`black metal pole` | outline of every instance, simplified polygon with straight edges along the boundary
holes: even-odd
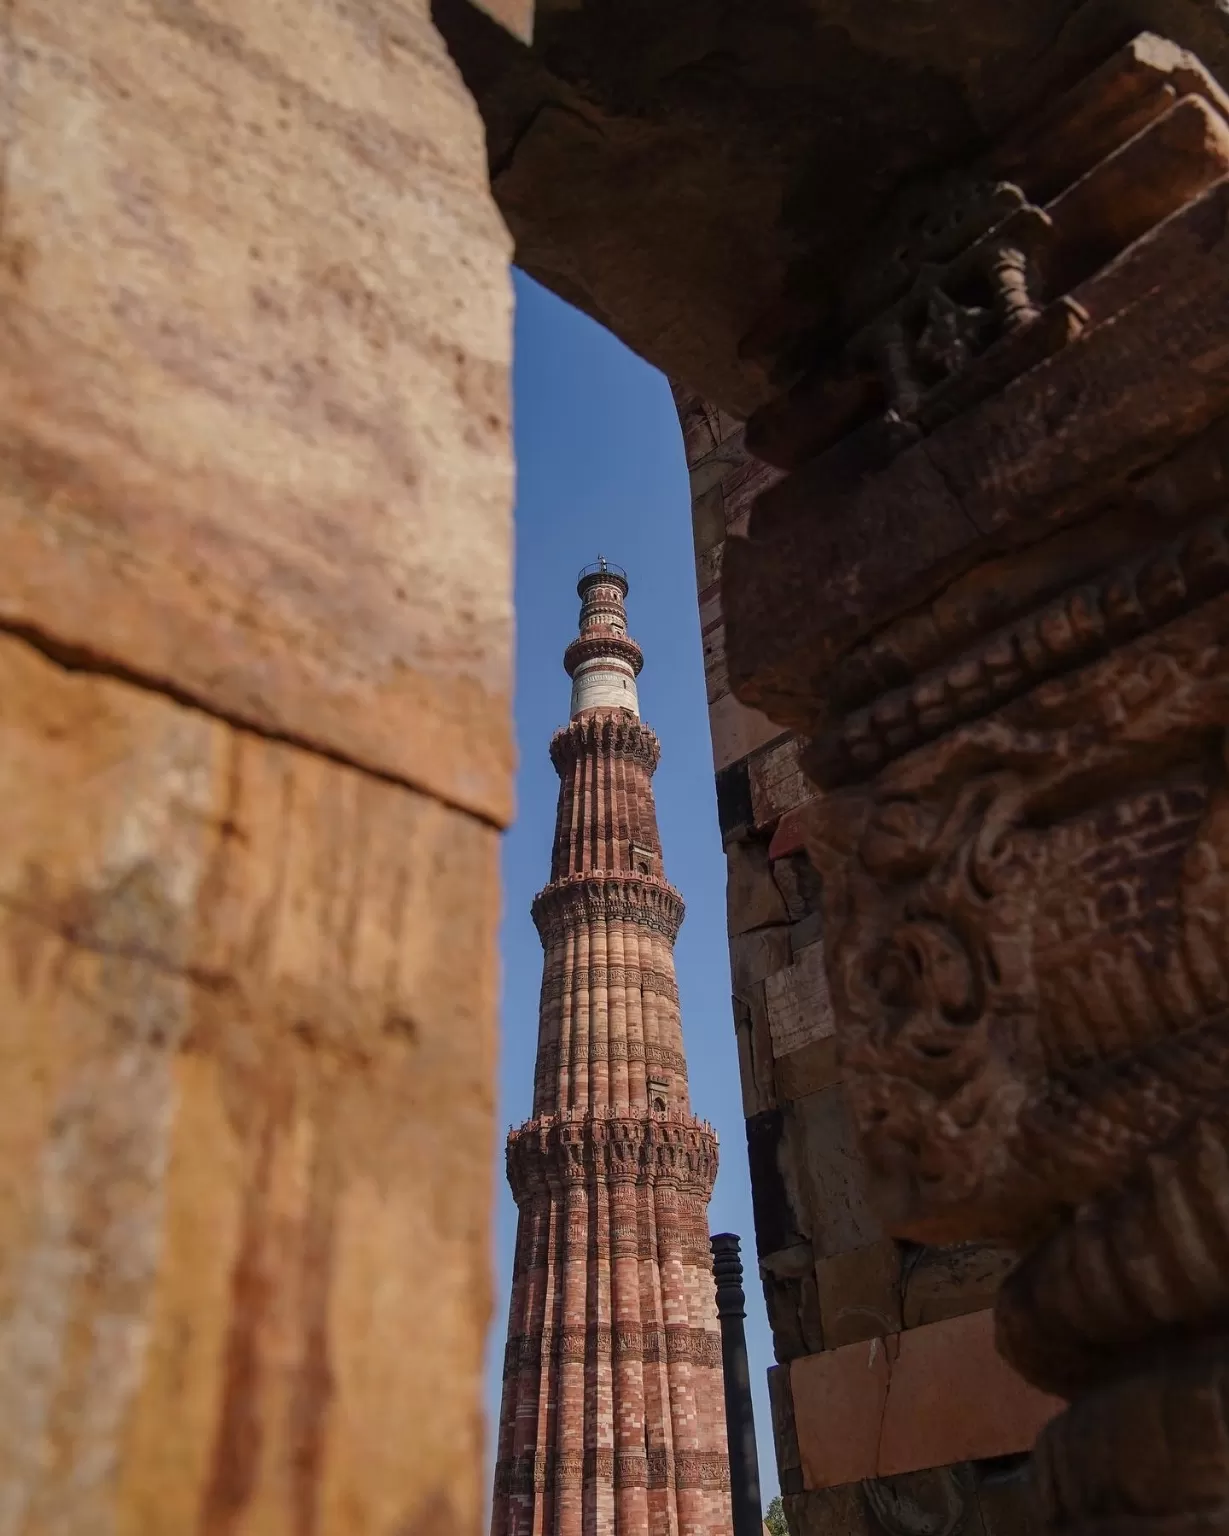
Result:
[[[764,1536],[753,1407],[744,1326],[745,1306],[739,1236],[727,1233],[712,1236],[713,1268],[722,1339],[722,1355],[728,1448],[730,1467],[734,1536]]]

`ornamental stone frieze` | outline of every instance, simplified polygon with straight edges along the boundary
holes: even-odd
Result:
[[[670,1185],[684,1192],[710,1196],[719,1163],[716,1133],[706,1121],[651,1110],[643,1104],[620,1116],[606,1109],[565,1111],[531,1121],[509,1134],[506,1159],[509,1182],[518,1202],[544,1190],[558,1190],[568,1183],[596,1179],[608,1184],[623,1182]]]
[[[896,1236],[929,1244],[988,1238],[1020,1254],[997,1299],[998,1348],[1032,1384],[1071,1402],[1042,1432],[1033,1470],[1052,1528],[1104,1532],[1224,1531],[1229,1503],[1229,719],[1229,99],[1195,56],[1146,34],[957,174],[906,192],[835,308],[830,335],[788,393],[747,426],[747,443],[788,474],[758,499],[746,537],[728,541],[723,574],[730,674],[739,697],[807,738],[801,764],[820,791],[803,817],[806,848],[823,878],[827,974],[849,1095],[880,1209]]]
[[[612,877],[599,870],[567,876],[553,882],[535,897],[532,909],[533,918],[544,944],[561,937],[565,932],[612,920],[636,925],[659,933],[671,943],[676,939],[685,911],[681,896],[663,880],[630,876]]]
[[[651,773],[656,770],[660,759],[660,743],[652,729],[624,712],[596,711],[589,715],[574,719],[555,733],[550,742],[551,761],[561,775],[582,755],[600,753],[605,756],[625,758],[646,768]]]

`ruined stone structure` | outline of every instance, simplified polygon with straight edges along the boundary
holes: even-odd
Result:
[[[481,1516],[479,1382],[487,1313],[499,830],[510,813],[509,257],[660,366],[718,425],[695,474],[755,502],[717,541],[727,694],[713,697],[733,876],[774,909],[733,909],[735,958],[759,1224],[782,1366],[774,1378],[794,1526],[865,1516],[890,1529],[919,1525],[883,1454],[833,1466],[825,1439],[867,1417],[887,1434],[918,1370],[967,1408],[969,1436],[908,1450],[914,1478],[953,1454],[975,1495],[923,1512],[927,1530],[994,1525],[985,1401],[931,1323],[976,1331],[990,1380],[988,1293],[1000,1252],[1020,1256],[993,1305],[999,1352],[1054,1412],[1033,1458],[1041,1519],[1053,1529],[1157,1535],[1229,1529],[1229,1430],[1223,1413],[1229,1236],[1225,793],[1229,363],[1229,20],[1214,0],[659,0],[483,0],[14,0],[3,29],[0,693],[0,1033],[0,1536],[194,1531],[203,1536],[476,1536]],[[985,1278],[925,1282],[966,1255]],[[850,1337],[866,1297],[884,1338]],[[746,448],[781,476],[726,461]]]
[[[657,737],[639,718],[635,679],[643,665],[640,648],[627,632],[625,574],[602,560],[580,577],[581,627],[564,660],[573,682],[571,719],[551,742],[551,757],[561,781],[549,884],[535,898],[533,914],[545,951],[532,1118],[509,1136],[506,1168],[519,1211],[491,1536],[719,1536],[730,1529],[730,1501],[719,1334],[707,1226],[707,1207],[718,1165],[713,1128],[691,1114],[672,951],[684,905],[665,877],[651,785],[660,752]]]
[[[768,1373],[780,1483],[794,1529],[851,1536],[925,1536],[935,1528],[1017,1536],[1037,1527],[1027,1484],[1027,1449],[1060,1404],[1030,1387],[995,1356],[991,1307],[1012,1253],[981,1242],[939,1247],[894,1239],[873,1207],[845,1086],[826,971],[821,883],[803,848],[801,829],[814,789],[801,768],[801,739],[735,699],[730,690],[719,574],[729,539],[744,534],[755,499],[783,478],[780,471],[749,456],[741,424],[679,389],[677,401],[692,478],[697,580],[720,825],[728,866],[727,896],[735,1035],[747,1130],[760,1272],[777,1362]]]

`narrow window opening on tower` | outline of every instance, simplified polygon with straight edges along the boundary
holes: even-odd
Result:
[[[645,875],[651,875],[653,868],[653,855],[650,849],[632,842],[630,846],[630,864],[634,872]]]
[[[667,1105],[668,1084],[664,1079],[654,1078],[649,1078],[647,1084],[651,1108],[655,1111],[665,1112]]]

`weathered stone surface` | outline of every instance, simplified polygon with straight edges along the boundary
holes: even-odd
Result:
[[[880,1536],[936,1536],[940,1531],[952,1536],[983,1536],[974,1470],[964,1463],[875,1479],[860,1484],[870,1530]]]
[[[830,1349],[862,1340],[894,1334],[901,1330],[901,1263],[899,1247],[892,1238],[884,1238],[864,1247],[821,1260],[815,1265],[825,1347]]]
[[[866,1509],[859,1483],[851,1483],[829,1489],[805,1491],[793,1494],[783,1491],[783,1505],[792,1536],[868,1536],[870,1528],[866,1516]]]
[[[878,1452],[877,1470],[885,1475],[960,1461],[1001,1456],[1030,1448],[1042,1426],[1065,1406],[1060,1399],[1047,1396],[1022,1380],[995,1350],[993,1313],[984,1311],[905,1331],[894,1354]]]
[[[878,1470],[878,1449],[896,1344],[878,1338],[794,1360],[789,1368],[797,1437],[805,1487],[826,1488],[875,1476]]]
[[[985,1312],[914,1329],[884,1340],[878,1338],[792,1361],[790,1375],[799,1452],[807,1488],[823,1488],[860,1479],[899,1474],[961,1461],[1009,1455],[1029,1448],[1038,1431],[1063,1405],[1026,1384],[994,1351],[992,1314]]]
[[[889,194],[912,171],[965,160],[1027,107],[1051,97],[1139,30],[1150,26],[1195,49],[1214,70],[1229,57],[1222,17],[1196,0],[1050,0],[1034,5],[964,3],[941,8],[835,0],[809,6],[778,0],[751,10],[706,7],[692,0],[629,11],[601,0],[540,8],[533,52],[521,51],[456,0],[440,6],[441,21],[487,121],[495,193],[516,237],[518,260],[535,276],[598,319],[653,363],[741,418],[770,395],[774,377],[789,376],[840,305],[840,287],[855,272]]]
[[[755,983],[742,998],[732,998],[734,1012],[744,1116],[748,1118],[767,1110],[775,1109],[777,1104],[772,1046],[762,983]]]
[[[805,1230],[811,1237],[817,1258],[825,1258],[864,1246],[882,1236],[882,1226],[867,1201],[863,1165],[843,1088],[838,1085],[793,1101],[786,1116],[785,1180],[796,1193],[792,1201]]]
[[[766,1308],[774,1346],[774,1357],[780,1365],[822,1349],[824,1345],[821,1313],[810,1245],[803,1241],[763,1256],[759,1262]]]
[[[728,679],[723,678],[722,691],[714,695],[710,703],[710,727],[715,771],[719,772],[730,764],[745,758],[757,748],[781,737],[781,727],[764,714],[741,703],[728,689]]]
[[[786,1179],[782,1164],[789,1152],[782,1146],[786,1119],[779,1107],[747,1118],[746,1129],[752,1189],[752,1202],[759,1259],[763,1262],[784,1251],[810,1251],[799,1209],[800,1195],[795,1181]],[[813,1255],[807,1263],[793,1266],[797,1273],[804,1273],[813,1263]]]
[[[791,963],[789,927],[782,924],[733,935],[730,941],[730,959],[733,990],[736,996],[748,997],[752,988],[770,975],[782,973]]]
[[[992,1307],[1000,1285],[1015,1263],[1015,1256],[1010,1252],[974,1242],[943,1247],[914,1248],[906,1255],[903,1278],[903,1323],[906,1328]]]
[[[791,916],[767,855],[767,844],[761,840],[746,839],[730,843],[727,847],[727,928],[731,937],[754,929],[787,923]]]
[[[767,826],[786,812],[810,798],[813,791],[802,770],[800,762],[801,743],[795,738],[790,738],[751,757],[749,768],[753,807],[757,826]]]
[[[831,1036],[774,1059],[774,1080],[779,1097],[784,1100],[798,1099],[839,1082],[842,1076],[837,1037]]]
[[[828,989],[823,942],[812,942],[795,951],[790,965],[765,977],[765,996],[774,1055],[784,1056],[833,1035],[836,1029]]]
[[[776,1365],[768,1369],[767,1379],[777,1463],[783,1493],[795,1493],[801,1490],[801,1466],[793,1417],[793,1406],[788,1367],[784,1365]]]
[[[0,1474],[11,1531],[142,1531],[378,1533],[439,1523],[475,1535],[481,1514],[479,1384],[489,1307],[488,1274],[498,871],[496,833],[472,817],[313,754],[264,740],[126,683],[60,668],[20,640],[0,639],[0,976],[4,1118],[0,1218]]]
[[[791,923],[797,923],[822,912],[822,886],[817,872],[804,853],[799,851],[771,859],[773,877],[782,893]]]
[[[0,581],[0,623],[35,635],[60,655],[85,656],[232,719],[405,781],[498,823],[510,816],[509,244],[485,184],[482,126],[421,0],[369,7],[142,1],[118,9],[99,0],[47,0],[14,10],[6,46],[12,58],[1,295],[5,320],[0,525],[7,555]]]

